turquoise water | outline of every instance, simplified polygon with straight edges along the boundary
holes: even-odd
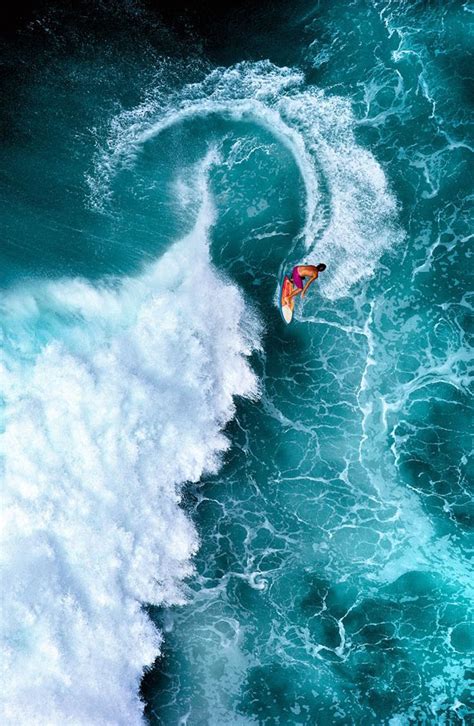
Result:
[[[1,156],[4,447],[8,520],[5,560],[12,596],[3,624],[11,667],[3,722],[141,723],[202,725],[249,724],[473,724],[472,499],[470,364],[470,237],[472,225],[472,66],[469,55],[473,10],[463,2],[356,2],[298,3],[291,12],[278,4],[224,13],[194,29],[134,5],[91,7],[80,16],[52,10],[4,46],[3,141]],[[278,275],[301,260],[328,266],[287,328],[275,304]]]

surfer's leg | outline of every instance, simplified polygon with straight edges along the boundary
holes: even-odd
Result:
[[[288,296],[288,299],[291,299],[296,296],[301,294],[302,292],[302,290],[296,287],[292,291]]]
[[[284,305],[286,305],[290,304],[294,296],[294,293],[289,293],[282,301]]]

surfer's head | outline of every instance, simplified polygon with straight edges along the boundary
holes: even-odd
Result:
[[[320,272],[324,271],[326,269],[326,265],[323,263],[321,263],[317,265],[317,270]]]

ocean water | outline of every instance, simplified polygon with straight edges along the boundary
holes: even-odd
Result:
[[[457,0],[301,2],[247,3],[205,16],[176,4],[172,10],[127,2],[84,3],[76,10],[43,5],[2,40],[1,250],[2,546],[2,724],[137,724],[203,726],[310,724],[462,725],[474,724],[472,389],[469,376],[472,340],[470,249],[472,233],[472,5]],[[281,272],[302,261],[328,266],[286,327],[275,304]]]

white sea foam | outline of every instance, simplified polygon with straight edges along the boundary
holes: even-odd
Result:
[[[119,168],[133,164],[134,156],[143,143],[176,124],[200,116],[218,113],[234,120],[252,120],[262,125],[292,152],[305,186],[306,221],[301,235],[305,242],[306,252],[303,259],[288,259],[288,263],[326,261],[329,273],[321,278],[319,288],[331,300],[347,295],[354,282],[371,276],[383,252],[401,240],[401,236],[396,224],[396,202],[389,189],[383,170],[372,154],[357,144],[354,132],[357,123],[347,99],[330,95],[313,86],[306,86],[304,76],[299,70],[278,67],[265,60],[256,63],[244,62],[233,67],[216,69],[200,83],[190,84],[180,91],[166,94],[160,88],[141,105],[116,117],[111,127],[107,147],[98,157],[96,172],[91,183],[94,199],[100,205],[109,197],[111,180]]]
[[[212,217],[209,201],[204,203],[194,230],[140,276],[97,287],[80,280],[37,284],[12,291],[3,300],[6,352],[0,371],[6,416],[1,445],[5,466],[5,485],[3,494],[1,560],[4,603],[1,616],[3,673],[0,718],[1,724],[140,724],[143,706],[137,693],[144,666],[151,664],[159,652],[161,637],[142,608],[143,603],[182,603],[182,579],[191,572],[190,558],[198,545],[195,529],[179,506],[183,482],[198,480],[204,472],[215,472],[228,443],[221,429],[234,413],[234,395],[256,396],[257,383],[246,358],[258,339],[258,328],[236,287],[217,275],[209,260],[207,230]]]

